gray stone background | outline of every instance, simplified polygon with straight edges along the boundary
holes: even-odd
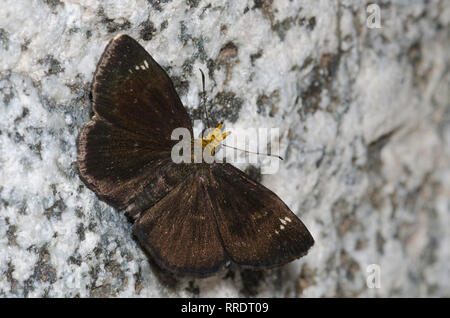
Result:
[[[450,1],[348,1],[286,0],[210,1],[190,0],[178,1],[2,0],[0,14],[0,297],[136,297],[250,296],[301,297],[450,296],[450,58]],[[260,175],[259,164],[242,167],[279,195],[310,229],[316,243],[307,256],[280,268],[255,272],[232,266],[207,279],[176,278],[157,271],[131,237],[131,226],[123,215],[97,199],[78,178],[76,167],[76,138],[82,126],[90,117],[89,87],[96,64],[107,42],[117,33],[126,33],[137,39],[169,73],[192,119],[199,119],[200,67],[207,73],[207,94],[215,117],[224,120],[229,131],[251,127],[280,127],[281,155],[285,158],[276,174]],[[367,6],[375,2],[380,8],[381,28],[369,28]],[[367,281],[369,264],[377,264],[380,271],[380,288],[368,288]]]

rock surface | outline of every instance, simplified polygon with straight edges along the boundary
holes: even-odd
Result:
[[[0,297],[47,297],[256,296],[282,297],[351,296],[450,296],[450,9],[449,1],[379,1],[381,28],[373,28],[374,17],[367,6],[374,1],[261,1],[66,1],[3,0],[0,15]],[[316,243],[307,256],[280,268],[254,272],[233,266],[207,279],[174,278],[154,269],[131,236],[131,226],[123,215],[102,202],[78,180],[76,165],[76,139],[83,125],[90,117],[89,87],[96,64],[107,42],[117,33],[126,33],[137,39],[169,73],[192,119],[200,119],[202,112],[198,110],[201,85],[198,67],[207,73],[207,93],[214,117],[224,121],[230,131],[250,127],[279,127],[281,136],[281,154],[285,158],[276,174],[259,175],[258,163],[248,171],[279,195],[310,229]],[[380,270],[379,288],[370,288],[367,279],[373,268]]]

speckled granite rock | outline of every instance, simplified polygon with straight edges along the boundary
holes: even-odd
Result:
[[[61,1],[3,0],[0,12],[0,297],[48,297],[209,296],[450,296],[450,58],[450,3],[446,1],[379,1],[382,29],[367,28],[367,6],[371,1],[162,1]],[[167,69],[193,119],[201,118],[198,109],[200,84],[199,67],[207,72],[207,90],[217,118],[224,119],[230,130],[248,127],[279,127],[281,132],[281,151],[285,158],[277,174],[260,176],[258,167],[250,167],[249,171],[277,193],[306,224],[317,242],[307,257],[275,270],[254,272],[232,267],[206,279],[178,279],[157,271],[131,237],[131,227],[124,216],[99,200],[78,179],[76,167],[76,138],[82,126],[90,117],[89,86],[96,64],[107,42],[116,34],[126,32],[139,40],[161,65]],[[381,272],[381,288],[369,289],[366,284],[368,264],[379,264]]]

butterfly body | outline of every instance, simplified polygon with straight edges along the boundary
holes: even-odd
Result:
[[[314,242],[312,237],[304,225],[274,193],[228,163],[185,162],[175,163],[171,158],[171,149],[178,142],[171,139],[172,130],[185,127],[193,137],[190,120],[167,74],[137,42],[127,35],[117,35],[107,46],[97,66],[92,87],[94,117],[83,127],[78,140],[78,163],[80,178],[102,200],[119,210],[125,210],[126,215],[133,224],[133,233],[142,247],[159,266],[171,272],[182,275],[205,276],[212,274],[229,261],[253,268],[266,268],[280,265],[305,255]],[[212,155],[228,133],[221,133],[221,124],[204,138],[191,143],[197,142]]]

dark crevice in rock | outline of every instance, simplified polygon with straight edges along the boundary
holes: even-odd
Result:
[[[261,284],[265,279],[265,272],[262,270],[260,270],[242,269],[240,273],[241,273],[242,286],[241,293],[245,295],[246,297],[253,296],[257,296],[259,287]]]
[[[107,29],[108,33],[114,33],[118,31],[126,30],[130,29],[131,25],[131,24],[128,20],[124,19],[122,19],[123,21],[119,23],[112,19],[106,16],[103,7],[100,7],[97,14],[100,18],[100,23],[105,24]]]

